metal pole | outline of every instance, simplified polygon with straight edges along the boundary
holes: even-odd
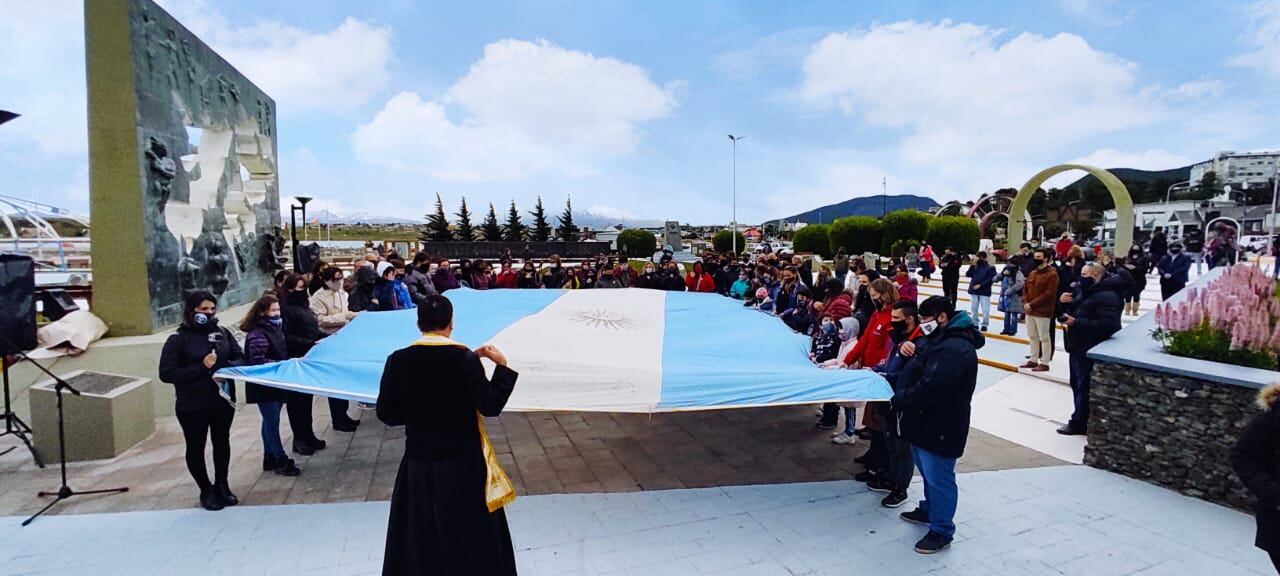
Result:
[[[887,215],[887,176],[882,178],[882,219]]]
[[[1275,220],[1277,208],[1277,193],[1280,192],[1280,159],[1278,159],[1273,174],[1273,196],[1269,219],[1269,229],[1271,249],[1270,251],[1273,258],[1273,278],[1280,278],[1280,257],[1277,257],[1276,232]]]
[[[298,208],[297,206],[291,205],[291,223],[290,230],[292,250],[291,254],[292,265],[295,273],[300,271],[298,255],[298,244],[296,216]]]
[[[732,253],[736,255],[736,237],[737,233],[736,228],[736,143],[737,139],[733,139],[732,144],[732,231],[731,239],[732,245]]]

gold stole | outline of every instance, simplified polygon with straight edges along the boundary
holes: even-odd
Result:
[[[477,411],[477,419],[483,454],[487,469],[486,488],[486,502],[489,512],[492,513],[515,500],[516,496],[514,486],[508,476],[502,468],[485,428],[483,416]],[[443,336],[432,334],[424,334],[420,338],[411,344],[415,346],[454,346],[466,348],[466,346]]]

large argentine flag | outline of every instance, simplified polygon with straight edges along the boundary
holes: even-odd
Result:
[[[778,319],[741,306],[739,302],[716,295],[635,289],[551,290],[458,290],[447,292],[455,311],[453,339],[474,348],[491,343],[503,351],[520,377],[506,409],[521,411],[558,410],[576,411],[653,412],[861,400],[887,400],[892,392],[884,379],[867,370],[822,370],[808,359],[809,338],[793,333]],[[363,313],[344,329],[319,343],[303,358],[260,366],[223,369],[220,376],[327,396],[374,402],[386,356],[418,339],[415,310]]]

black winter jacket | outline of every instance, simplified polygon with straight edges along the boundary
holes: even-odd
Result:
[[[438,293],[430,276],[418,268],[413,266],[408,266],[403,281],[409,292],[411,299],[416,306],[420,306],[425,301],[427,297]]]
[[[958,254],[944,254],[940,260],[940,265],[941,275],[946,278],[959,279],[960,270],[962,263],[962,257]]]
[[[1230,451],[1230,462],[1236,474],[1244,485],[1257,498],[1254,506],[1257,526],[1255,546],[1269,552],[1280,552],[1280,410],[1275,409],[1280,397],[1280,385],[1272,385],[1259,392],[1258,403],[1264,409],[1247,423],[1240,437]]]
[[[896,391],[891,401],[891,408],[899,414],[898,428],[900,436],[920,448],[944,457],[957,458],[963,456],[970,425],[971,400],[975,390],[977,373],[977,350],[985,344],[985,339],[966,312],[958,311],[953,319],[930,335],[916,341],[917,347],[916,355],[899,372],[896,379]]]
[[[175,412],[195,412],[228,406],[228,402],[219,394],[219,388],[211,376],[221,368],[241,365],[243,358],[242,348],[227,329],[215,326],[210,329],[204,329],[183,325],[166,340],[161,353],[158,373],[161,381],[174,385],[176,395]],[[216,349],[218,359],[213,368],[206,368],[203,363],[205,356]],[[210,334],[219,334],[217,344],[210,343]],[[231,399],[235,400],[235,389],[231,387]]]
[[[1122,328],[1121,317],[1123,310],[1123,298],[1132,288],[1132,283],[1127,274],[1106,275],[1102,280],[1084,289],[1077,287],[1073,294],[1073,302],[1064,306],[1064,312],[1075,318],[1074,323],[1065,329],[1064,347],[1068,353],[1085,353],[1098,344],[1108,339]]]
[[[286,346],[289,358],[299,358],[303,356],[320,340],[327,336],[320,328],[317,318],[308,306],[287,302],[282,302],[281,310]]]

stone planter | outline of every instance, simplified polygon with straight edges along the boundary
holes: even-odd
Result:
[[[152,434],[155,429],[154,407],[149,379],[80,370],[62,377],[82,394],[78,396],[63,392],[67,462],[114,458]],[[30,387],[29,398],[35,448],[47,463],[56,464],[58,459],[57,401],[53,380],[47,380]]]
[[[1150,334],[1155,327],[1153,314],[1147,314],[1088,353],[1096,362],[1091,382],[1089,434],[1084,463],[1172,489],[1187,495],[1246,510],[1253,499],[1230,468],[1229,452],[1249,419],[1259,410],[1253,403],[1259,389],[1280,381],[1280,373],[1165,354]],[[1207,283],[1218,275],[1218,269],[1198,279],[1197,285]],[[1173,296],[1172,302],[1185,297],[1185,291]]]

